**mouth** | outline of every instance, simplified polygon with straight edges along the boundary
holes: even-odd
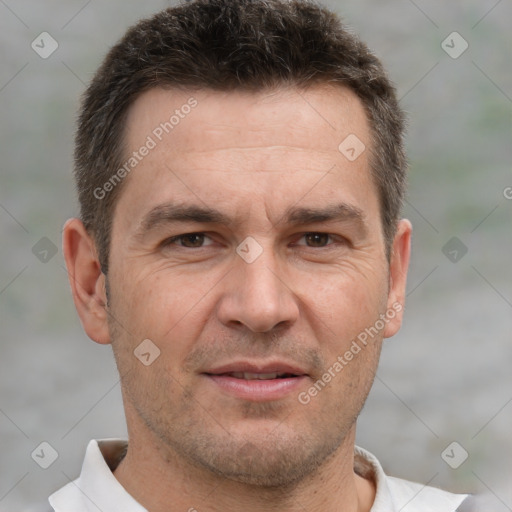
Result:
[[[232,377],[237,379],[252,380],[269,380],[298,377],[299,376],[291,373],[281,372],[260,373],[242,372],[230,372],[228,373],[224,373],[219,375]]]
[[[249,363],[236,363],[208,371],[203,374],[216,390],[234,397],[251,401],[274,401],[282,399],[292,393],[296,392],[301,385],[308,377],[307,373],[301,369],[282,363],[276,363],[269,365],[260,365]]]

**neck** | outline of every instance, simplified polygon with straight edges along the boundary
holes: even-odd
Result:
[[[227,512],[243,510],[247,512],[275,511],[286,512],[301,510],[329,512],[369,512],[375,497],[374,484],[354,473],[354,452],[355,424],[337,451],[319,468],[306,478],[287,488],[263,488],[259,486],[252,486],[224,478],[198,467],[163,449],[154,439],[130,435],[130,442],[126,456],[115,470],[114,475],[124,488],[142,505],[150,512],[167,512],[170,507],[175,510],[210,512]]]

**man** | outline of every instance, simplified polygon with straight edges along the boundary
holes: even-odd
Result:
[[[80,477],[49,497],[55,511],[291,511],[300,510],[333,512],[456,511],[467,497],[386,476],[375,456],[354,445],[356,421],[373,382],[383,339],[395,335],[402,321],[412,225],[399,217],[407,172],[402,137],[404,122],[393,88],[377,58],[326,9],[303,0],[196,0],[162,12],[135,25],[109,53],[84,95],[76,140],[76,174],[82,218],[67,221],[62,240],[75,304],[88,337],[101,344],[111,343],[120,374],[129,440],[90,441]]]

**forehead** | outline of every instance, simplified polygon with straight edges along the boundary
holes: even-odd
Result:
[[[141,135],[152,134],[159,142],[183,151],[218,149],[219,136],[223,143],[228,136],[234,148],[240,141],[247,148],[257,145],[267,133],[275,144],[290,145],[289,135],[293,135],[293,142],[304,148],[332,151],[338,149],[339,138],[351,130],[357,131],[361,139],[367,138],[368,127],[364,107],[356,94],[346,87],[323,84],[304,89],[290,88],[281,88],[273,91],[249,92],[238,90],[225,92],[209,90],[186,91],[175,89],[154,88],[144,92],[130,107],[125,128],[126,141],[129,147],[137,147]]]
[[[146,146],[151,148],[129,173],[116,210],[130,211],[131,222],[123,215],[126,228],[156,205],[177,199],[183,201],[193,199],[206,205],[219,204],[237,209],[241,216],[258,203],[268,211],[291,207],[287,202],[300,201],[302,196],[310,202],[326,201],[342,193],[345,202],[363,203],[371,185],[368,163],[368,148],[370,139],[368,123],[363,105],[353,92],[343,87],[323,85],[303,90],[288,88],[256,93],[240,91],[223,92],[207,90],[188,91],[157,88],[144,92],[129,109],[125,129],[126,159]],[[347,149],[362,152],[355,160]]]

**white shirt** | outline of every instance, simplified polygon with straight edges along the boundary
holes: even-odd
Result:
[[[127,445],[127,441],[119,439],[91,440],[88,445],[85,458],[80,476],[50,496],[49,501],[55,512],[127,512],[148,512],[122,486],[112,473]],[[364,477],[372,479],[376,485],[376,497],[370,512],[455,512],[468,495],[464,494],[454,494],[435,488],[397,478],[386,476],[378,460],[370,452],[355,446],[355,472]]]

